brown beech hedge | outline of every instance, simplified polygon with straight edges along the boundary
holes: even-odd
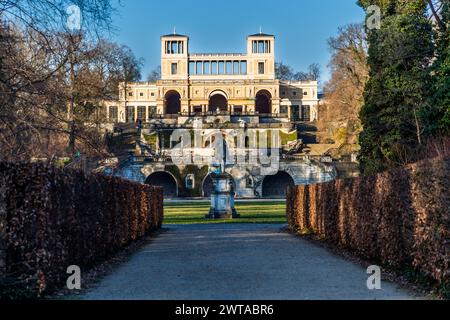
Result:
[[[64,286],[68,277],[67,266],[78,265],[82,271],[104,261],[134,241],[161,227],[163,216],[163,194],[161,188],[143,185],[104,175],[86,175],[79,171],[59,169],[41,164],[20,164],[0,163],[0,252],[3,257],[3,286],[6,281],[38,296]]]
[[[322,184],[306,186],[297,186],[289,189],[287,201],[287,214],[289,227],[292,231],[304,234],[311,233],[318,238],[348,250],[363,258],[396,268],[412,268],[434,279],[441,284],[448,284],[450,272],[450,158],[435,158],[380,174],[352,179],[339,180]]]

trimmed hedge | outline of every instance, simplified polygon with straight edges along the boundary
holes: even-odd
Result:
[[[440,284],[449,284],[450,266],[450,158],[435,158],[376,175],[335,181],[316,185],[292,187],[288,190],[287,205],[288,224],[291,230],[302,234],[312,233],[319,238],[348,250],[363,258],[396,268],[412,268],[434,279]]]
[[[138,184],[113,177],[101,175],[86,175],[80,171],[60,169],[42,164],[20,164],[0,163],[0,248],[4,246],[5,264],[3,283],[3,290],[6,282],[14,287],[37,296],[53,291],[65,285],[68,276],[66,272],[68,265],[78,265],[83,271],[109,258],[132,242],[161,227],[163,216],[163,194],[161,188]]]

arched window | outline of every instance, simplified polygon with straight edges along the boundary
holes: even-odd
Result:
[[[290,187],[295,185],[293,178],[286,172],[281,171],[274,175],[270,176],[266,176],[263,181],[262,188],[263,197],[270,198],[286,198],[286,191],[287,187]]]
[[[221,92],[216,92],[211,95],[209,101],[209,106],[208,111],[211,112],[217,112],[217,110],[222,111],[220,112],[228,111],[228,102],[227,98],[225,94]]]
[[[181,112],[181,97],[179,93],[175,91],[170,91],[166,94],[165,99],[165,113],[168,114],[177,114]]]
[[[155,172],[148,177],[145,183],[150,185],[159,186],[163,188],[163,191],[164,197],[175,197],[179,194],[178,193],[177,183],[174,177],[170,174],[166,172]]]
[[[272,97],[270,93],[266,90],[260,90],[256,95],[255,107],[256,111],[260,114],[271,114],[272,112],[272,105],[271,101]]]

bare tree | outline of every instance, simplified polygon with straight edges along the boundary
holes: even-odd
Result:
[[[93,42],[100,33],[110,29],[111,17],[114,10],[109,0],[79,0],[71,1],[61,0],[57,2],[48,0],[0,0],[0,88],[1,92],[0,127],[0,159],[29,159],[34,156],[56,151],[58,145],[65,144],[73,128],[67,125],[73,117],[68,116],[68,104],[70,114],[74,113],[77,96],[76,91],[76,79],[78,62],[87,58],[80,54],[81,48],[86,43],[85,39],[90,38]],[[80,133],[76,138],[91,146],[91,138]]]
[[[0,15],[4,21],[9,21],[24,28],[28,28],[43,35],[50,33],[73,32],[75,28],[77,31],[97,36],[102,32],[106,30],[111,30],[112,22],[112,16],[115,10],[111,0],[60,0],[56,1],[52,0],[0,0]]]
[[[319,81],[320,79],[321,72],[321,68],[319,64],[317,63],[312,63],[308,68],[308,80],[310,80]]]
[[[368,79],[367,52],[368,49],[365,30],[362,24],[351,24],[343,28],[339,28],[338,36],[329,39],[328,43],[332,57],[329,66],[332,72],[332,78],[324,85],[324,103],[319,111],[321,114],[319,122],[319,130],[326,133],[325,137],[331,138],[343,144],[357,144],[357,136],[361,129],[359,114],[363,101],[363,94],[365,85]]]
[[[448,0],[426,0],[428,4],[429,19],[436,22],[437,26],[442,30],[445,30],[446,28],[444,21],[442,19],[441,11],[444,5],[444,2],[447,1],[448,3]]]
[[[283,81],[300,81],[319,80],[321,72],[321,69],[319,63],[314,63],[309,66],[307,72],[300,71],[296,73],[292,67],[281,62],[275,63],[275,70],[276,78]]]
[[[275,74],[277,79],[285,81],[289,81],[294,80],[294,73],[293,68],[287,65],[282,62],[277,62],[275,65]]]
[[[150,82],[155,82],[161,79],[161,66],[159,66],[150,72],[150,73],[147,78],[147,81]]]

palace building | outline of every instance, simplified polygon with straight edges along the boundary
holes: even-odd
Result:
[[[139,119],[144,123],[160,122],[181,125],[194,116],[199,117],[222,116],[226,120],[232,121],[235,116],[246,117],[246,121],[254,124],[261,123],[300,121],[313,121],[317,120],[318,86],[317,81],[295,82],[284,82],[275,78],[275,36],[267,34],[259,33],[247,37],[246,53],[191,53],[189,49],[189,36],[170,34],[161,37],[161,79],[154,83],[143,82],[123,84],[120,88],[119,101],[107,103],[107,117],[109,122],[134,122]]]
[[[144,183],[163,186],[166,197],[207,197],[211,194],[212,182],[209,172],[212,166],[210,155],[218,150],[213,147],[218,133],[224,138],[228,155],[243,155],[244,163],[227,163],[224,169],[230,175],[237,198],[284,197],[287,185],[316,183],[334,179],[336,175],[334,167],[320,158],[314,159],[308,154],[301,154],[305,144],[299,132],[302,126],[313,127],[318,117],[318,81],[292,82],[281,81],[275,77],[275,36],[259,33],[247,37],[246,53],[191,53],[189,49],[189,36],[170,34],[161,37],[161,77],[157,82],[122,83],[119,88],[119,100],[105,103],[108,122],[105,126],[110,136],[111,145],[129,149],[111,151],[117,159],[117,165],[105,168],[105,173]],[[173,135],[176,129],[184,129],[194,136],[201,135],[202,145],[183,150],[201,159],[194,163],[176,163],[173,158]],[[279,150],[275,172],[270,164],[268,170],[257,160],[264,137],[270,137],[272,150]],[[245,132],[245,146],[238,144],[237,132]]]

